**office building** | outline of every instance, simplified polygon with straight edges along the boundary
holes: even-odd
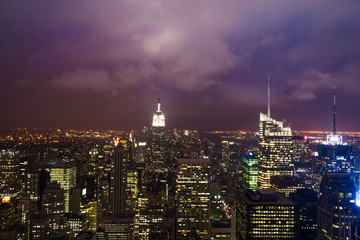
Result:
[[[120,145],[115,148],[113,157],[114,159],[114,167],[112,175],[112,182],[111,186],[112,198],[112,209],[114,214],[124,214],[130,212],[130,199],[131,195],[130,191],[128,187],[128,169],[131,156],[130,148],[125,144],[122,146]]]
[[[258,171],[258,154],[251,152],[250,151],[247,155],[242,157],[241,171],[242,177],[242,183],[241,181],[242,186],[242,190],[248,190],[246,189],[255,190],[257,189]]]
[[[309,163],[311,160],[311,151],[309,147],[309,141],[308,136],[301,136],[295,135],[297,136],[293,136],[292,151],[292,162],[296,164],[302,164]]]
[[[135,216],[135,223],[134,227],[135,239],[168,239],[170,235],[169,227],[170,223],[167,218],[170,216],[165,216],[164,211],[164,206],[159,199],[159,197],[154,194],[146,193],[148,194],[141,194],[138,200],[138,204]]]
[[[210,173],[210,163],[209,159],[178,159],[177,178],[177,189],[176,193],[177,201],[177,235],[180,237],[188,237],[193,227],[196,230],[197,234],[204,239],[209,239],[210,235],[210,193],[209,189]]]
[[[50,180],[51,182],[55,181],[59,183],[61,187],[64,191],[65,205],[65,211],[66,213],[70,212],[69,208],[70,204],[70,189],[76,186],[76,174],[77,170],[75,162],[68,162],[66,163],[60,163],[52,165],[47,165],[49,166],[45,169],[50,173]]]
[[[19,152],[11,149],[3,149],[1,150],[0,151],[0,196],[4,196],[11,197],[20,191],[20,169]]]
[[[75,238],[79,235],[80,232],[84,230],[85,221],[84,217],[80,214],[70,213],[68,213],[64,216],[66,217],[66,221],[68,224]]]
[[[41,198],[42,195],[46,186],[50,181],[50,173],[44,170],[40,170],[40,171],[31,172],[27,174],[27,177],[26,192],[29,202],[29,209],[36,208],[36,209],[40,209],[42,205]]]
[[[61,187],[59,183],[55,182],[51,182],[53,183],[48,184],[44,191],[42,195],[42,208],[49,216],[49,228],[52,230],[61,230],[65,228],[65,222],[64,218],[65,210],[65,206],[64,191]]]
[[[45,210],[31,210],[28,215],[27,217],[26,224],[26,239],[29,240],[35,240],[39,239],[40,240],[44,240],[49,239],[49,235],[50,231],[48,221],[49,223],[49,215],[47,215]]]
[[[293,142],[291,129],[288,127],[283,127],[283,123],[270,118],[271,117],[260,112],[259,146],[259,155],[258,178],[258,187],[261,189],[266,189],[271,187],[270,180],[272,176],[281,175],[293,175],[294,170],[291,165],[292,161],[292,144]]]
[[[270,181],[271,185],[271,189],[275,190],[277,192],[282,194],[288,198],[290,193],[295,193],[297,189],[305,189],[305,183],[304,179],[301,178],[296,176],[279,175],[277,176],[272,176]]]
[[[318,230],[317,239],[351,239],[351,224],[358,221],[357,214],[357,209],[355,204],[356,196],[355,186],[353,181],[348,173],[333,173],[327,172],[323,177],[320,186],[320,194],[318,202],[318,211],[317,216]]]
[[[134,239],[134,216],[129,214],[108,214],[105,218],[104,225],[103,223],[103,228],[99,231],[97,231],[97,239],[100,240],[108,240],[117,239],[126,240],[130,240]]]
[[[290,193],[290,198],[297,203],[296,211],[297,223],[297,230],[299,233],[299,238],[305,240],[309,240],[316,239],[317,233],[317,205],[318,197],[316,192],[310,189],[299,189],[294,193]]]
[[[236,237],[241,240],[264,239],[297,239],[297,233],[295,228],[296,222],[295,211],[296,203],[293,201],[277,193],[274,190],[267,189],[255,191],[249,190],[244,192],[240,192],[237,199],[236,222]]]

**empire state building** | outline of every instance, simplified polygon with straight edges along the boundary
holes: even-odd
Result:
[[[160,95],[158,96],[157,111],[154,113],[152,125],[151,149],[151,157],[150,170],[153,172],[162,173],[166,171],[165,166],[164,168],[165,162],[165,140],[164,135],[165,121],[165,117],[161,109],[160,99]]]
[[[161,110],[160,97],[159,95],[158,98],[157,111],[154,113],[152,125],[153,128],[164,128],[165,126],[165,117]]]

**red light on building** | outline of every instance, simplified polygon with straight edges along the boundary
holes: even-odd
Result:
[[[308,140],[308,136],[306,134],[304,137],[304,140]]]

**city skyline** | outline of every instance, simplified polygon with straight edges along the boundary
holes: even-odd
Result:
[[[169,3],[161,1],[143,2],[120,1],[115,3],[73,2],[46,3],[39,1],[30,3],[10,2],[1,3],[1,25],[5,37],[0,40],[1,56],[0,85],[2,92],[0,106],[5,117],[0,120],[2,128],[25,127],[79,129],[110,129],[129,130],[151,125],[151,117],[156,108],[157,87],[161,87],[162,109],[166,117],[167,128],[210,130],[257,130],[259,112],[266,112],[267,96],[266,92],[267,76],[271,75],[271,87],[272,114],[274,118],[283,121],[294,130],[313,130],[332,131],[332,85],[337,85],[337,125],[339,131],[360,131],[358,108],[360,84],[357,79],[359,74],[360,50],[358,46],[360,21],[359,17],[360,4],[352,1],[319,3],[308,1],[285,2],[280,0],[269,3],[265,1],[256,2],[230,1],[226,4],[215,1],[202,1],[195,3],[186,1]]]

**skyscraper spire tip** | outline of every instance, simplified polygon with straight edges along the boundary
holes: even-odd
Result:
[[[270,74],[268,74],[268,115],[267,113],[268,117],[271,117],[270,104]]]
[[[336,85],[334,85],[333,88],[333,133],[335,136],[336,132]]]
[[[160,112],[161,111],[160,108],[160,86],[158,89],[158,107],[157,111]]]

